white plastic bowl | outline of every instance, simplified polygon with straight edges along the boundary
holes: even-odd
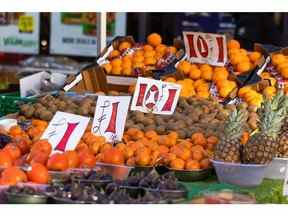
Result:
[[[17,125],[17,120],[15,119],[1,119],[0,122],[0,127],[1,125],[4,129],[4,130],[8,132],[10,129],[12,127]]]
[[[212,160],[214,168],[215,168],[218,179],[220,183],[224,183],[236,185],[244,187],[252,187],[257,186],[261,184],[265,174],[268,165],[256,164],[249,164],[229,163],[220,161],[216,161]]]
[[[265,178],[270,179],[276,179],[281,180],[285,179],[286,172],[286,168],[288,164],[288,158],[274,158],[269,166],[268,166],[265,174]]]

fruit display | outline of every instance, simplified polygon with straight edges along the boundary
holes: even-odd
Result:
[[[244,147],[244,161],[247,163],[265,164],[270,163],[277,153],[278,140],[283,122],[287,112],[287,103],[288,97],[284,95],[280,92],[271,100],[265,100],[263,107],[260,114],[260,122],[259,131],[250,138],[248,142]]]
[[[133,76],[144,75],[148,73],[153,69],[155,69],[157,64],[159,64],[160,60],[165,56],[171,55],[175,55],[177,51],[176,47],[162,44],[162,39],[160,35],[156,33],[153,33],[147,36],[147,42],[144,44],[135,44],[128,40],[124,40],[119,42],[118,46],[113,49],[109,54],[107,60],[108,62],[101,65],[107,74],[129,76]]]

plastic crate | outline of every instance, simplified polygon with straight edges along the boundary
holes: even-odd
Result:
[[[11,93],[6,93],[0,94],[0,117],[2,117],[8,114],[15,113],[19,111],[19,104],[23,103],[32,102],[36,99],[32,98],[21,98],[19,92],[13,92]]]

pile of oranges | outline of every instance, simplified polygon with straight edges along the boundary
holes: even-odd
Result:
[[[261,53],[256,51],[249,53],[248,52],[248,51],[242,48],[241,49],[240,43],[236,40],[230,40],[227,45],[228,51],[228,55],[230,63],[233,65],[233,68],[236,74],[242,74],[247,72],[255,67],[259,59],[261,59],[262,55]]]
[[[175,54],[177,50],[174,46],[169,46],[162,44],[162,39],[160,35],[156,33],[153,33],[147,36],[147,44],[140,47],[135,48],[135,53],[126,55],[125,56],[121,56],[126,50],[134,46],[128,41],[124,41],[119,44],[118,48],[110,52],[108,59],[110,61],[102,66],[105,70],[107,74],[132,76],[134,74],[133,71],[136,68],[145,70],[146,66],[155,66],[156,62],[167,53],[171,53]]]

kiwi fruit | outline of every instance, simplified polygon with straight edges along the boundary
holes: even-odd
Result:
[[[163,134],[165,133],[166,129],[167,128],[163,125],[156,127],[156,131],[157,133],[162,135]]]
[[[144,120],[142,122],[144,126],[148,126],[154,124],[154,120],[150,118],[144,118]]]
[[[29,118],[33,116],[35,109],[33,106],[29,106],[28,108],[24,113],[25,116]]]
[[[53,113],[47,110],[43,111],[40,113],[40,119],[47,121],[50,121],[52,119],[53,115]]]

